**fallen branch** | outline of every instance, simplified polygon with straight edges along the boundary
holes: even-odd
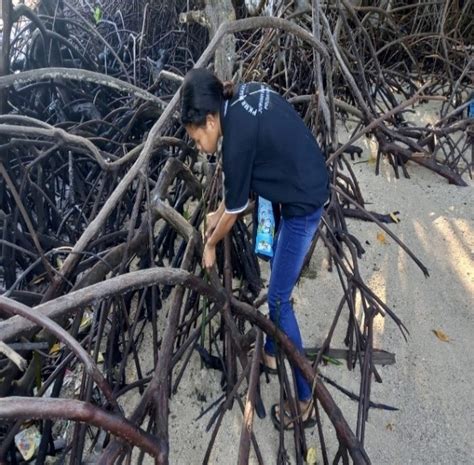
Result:
[[[150,93],[140,88],[116,78],[99,73],[82,69],[64,68],[41,68],[0,77],[0,89],[4,89],[16,85],[23,85],[39,81],[45,79],[65,79],[82,81],[112,88],[118,91],[131,94],[138,98],[153,102],[161,108],[165,108],[167,103]]]
[[[110,432],[122,440],[132,445],[139,447],[156,459],[158,464],[163,463],[163,455],[167,453],[167,446],[148,433],[140,429],[124,418],[107,412],[90,404],[76,400],[21,397],[12,397],[0,399],[0,418],[17,420],[46,419],[64,419],[87,423]]]

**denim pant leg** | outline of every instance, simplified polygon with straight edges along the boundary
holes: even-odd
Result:
[[[271,272],[268,296],[268,302],[271,320],[286,334],[298,349],[302,352],[303,346],[300,331],[291,302],[291,295],[297,279],[300,273],[304,260],[320,221],[323,209],[321,208],[303,217],[295,217],[287,219],[282,218],[276,243],[275,251],[271,266]],[[311,387],[302,374],[300,370],[296,369],[295,375],[299,400],[307,400],[311,395]],[[264,350],[273,356],[276,352],[275,344],[272,338],[267,337]]]

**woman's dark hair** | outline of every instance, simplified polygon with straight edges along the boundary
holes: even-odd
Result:
[[[230,81],[222,82],[210,71],[204,68],[196,68],[191,70],[186,74],[181,91],[181,121],[183,125],[191,125],[201,126],[205,125],[207,115],[220,113],[219,112],[222,101],[232,98],[233,94],[233,83]]]

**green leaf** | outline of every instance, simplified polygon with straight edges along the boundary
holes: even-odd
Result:
[[[322,358],[325,362],[338,366],[342,365],[342,362],[332,357],[325,355],[323,355]]]
[[[95,10],[94,11],[94,19],[97,24],[102,18],[102,12],[99,6],[96,6]]]

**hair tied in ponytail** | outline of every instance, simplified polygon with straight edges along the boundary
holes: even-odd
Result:
[[[223,84],[223,96],[224,100],[228,100],[232,98],[234,94],[234,83],[231,81],[224,81]]]

